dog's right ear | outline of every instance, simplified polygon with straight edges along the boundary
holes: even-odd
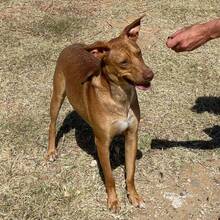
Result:
[[[101,60],[102,60],[104,56],[108,53],[110,49],[107,42],[102,41],[98,41],[90,45],[87,45],[83,48],[92,54],[97,58]]]
[[[124,28],[123,32],[121,34],[122,36],[126,36],[127,38],[136,42],[138,38],[140,30],[141,19],[146,15],[144,15],[134,21],[130,24]]]

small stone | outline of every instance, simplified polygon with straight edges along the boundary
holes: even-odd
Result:
[[[162,173],[160,170],[159,174],[161,179],[164,177],[163,171]]]
[[[64,197],[70,197],[70,193],[66,191],[64,191]]]
[[[93,167],[97,166],[97,161],[96,160],[92,160],[90,164],[91,167]]]
[[[183,204],[185,200],[185,197],[184,196],[182,197],[179,195],[175,193],[170,193],[166,192],[164,195],[164,199],[165,198],[171,201],[171,205],[174,206],[172,207],[176,209],[181,207]]]
[[[185,191],[180,192],[179,196],[180,195],[182,197],[186,196],[188,194],[187,191],[183,190]]]
[[[77,189],[75,193],[76,195],[77,197],[81,192],[78,190]]]

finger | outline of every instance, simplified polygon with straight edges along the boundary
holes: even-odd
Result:
[[[181,52],[181,49],[180,44],[176,44],[172,49],[176,52]]]
[[[176,37],[179,33],[181,33],[187,28],[183,27],[185,28],[182,28],[178,30],[174,33],[167,38],[172,38]]]
[[[168,37],[166,44],[168,48],[172,48],[176,46],[179,42],[178,37],[178,35],[186,30],[186,29],[185,27],[177,31]]]
[[[177,37],[175,38],[168,38],[166,42],[167,47],[169,48],[173,48],[174,47],[179,43],[179,39]]]
[[[174,51],[178,53],[178,52],[182,52],[186,51],[186,49],[182,47],[180,43],[179,43],[174,47],[172,48]]]

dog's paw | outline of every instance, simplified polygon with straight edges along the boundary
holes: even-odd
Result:
[[[49,152],[45,155],[45,159],[48,161],[52,162],[56,160],[58,156],[58,154],[56,150]]]
[[[136,193],[128,195],[128,198],[131,204],[135,207],[142,208],[144,209],[145,208],[145,204],[144,200],[137,194]]]
[[[108,199],[107,204],[108,202],[108,209],[115,213],[118,213],[120,210],[120,206],[119,202],[117,198],[113,199]]]

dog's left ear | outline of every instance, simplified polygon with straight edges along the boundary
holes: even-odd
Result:
[[[85,84],[84,83],[91,80],[93,78],[91,77],[98,76],[100,74],[103,60],[105,56],[107,56],[108,53],[110,49],[107,43],[107,42],[102,41],[98,41],[94,43],[89,45],[85,45],[84,48],[86,50],[90,53],[95,57],[98,58],[96,65],[89,71],[86,74],[83,78],[81,84]]]
[[[121,35],[123,35],[136,42],[138,38],[140,30],[140,26],[141,20],[144,16],[144,15],[134,21],[130,24],[127,26],[126,26]]]
[[[85,46],[84,49],[85,49],[92,54],[97,58],[101,60],[102,60],[102,59],[107,53],[110,49],[107,42],[102,41],[98,41],[90,45]]]

